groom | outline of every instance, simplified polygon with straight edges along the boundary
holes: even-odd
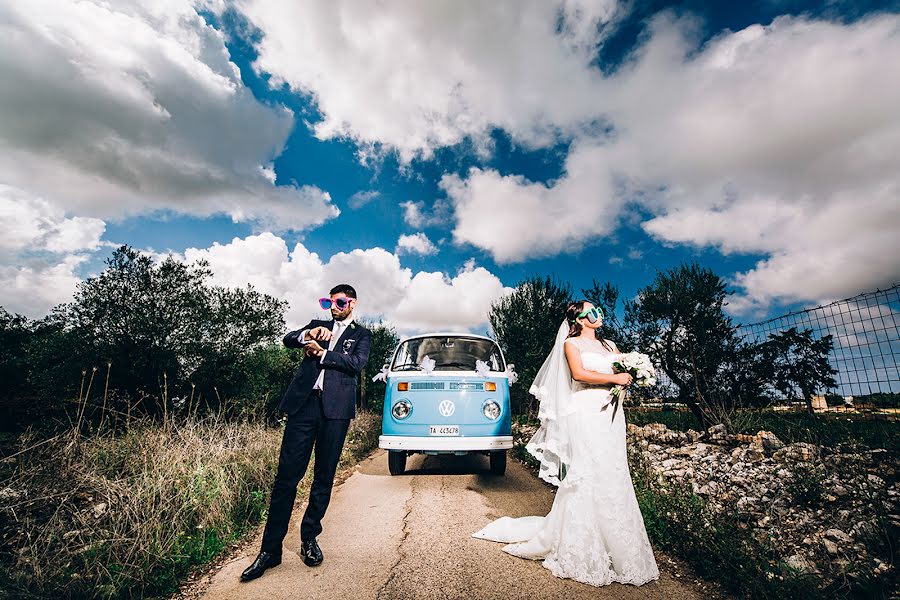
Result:
[[[288,333],[283,340],[284,345],[291,348],[305,347],[305,356],[278,408],[288,414],[280,451],[279,464],[271,495],[269,511],[260,552],[252,564],[241,574],[241,582],[259,578],[266,570],[281,563],[283,540],[287,532],[299,482],[306,472],[312,451],[315,446],[314,476],[307,507],[300,526],[301,556],[307,566],[317,566],[324,558],[315,538],[322,530],[321,521],[329,504],[334,477],[350,421],[355,415],[357,377],[367,363],[371,342],[371,331],[353,322],[353,310],[356,304],[357,293],[351,285],[341,284],[330,290],[330,298],[320,299],[321,308],[330,308],[333,320],[314,320],[302,329]]]

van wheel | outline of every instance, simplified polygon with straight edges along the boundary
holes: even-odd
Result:
[[[490,470],[492,474],[499,475],[504,475],[506,469],[507,459],[507,452],[505,449],[500,451],[490,451]]]
[[[389,471],[392,476],[404,474],[407,456],[405,451],[388,451],[388,461]]]

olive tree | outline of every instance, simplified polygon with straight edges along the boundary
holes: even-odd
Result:
[[[561,283],[550,277],[532,276],[519,283],[511,293],[492,303],[489,313],[489,321],[494,335],[508,363],[515,363],[520,383],[512,388],[511,397],[514,412],[531,414],[534,408],[533,399],[527,392],[545,358],[553,346],[558,327],[565,317],[565,308],[572,298],[572,292],[569,284]]]
[[[639,291],[635,300],[625,303],[625,326],[632,346],[649,355],[656,366],[661,369],[678,390],[678,400],[685,403],[706,425],[727,420],[727,414],[739,400],[727,383],[730,379],[729,374],[741,368],[740,359],[746,352],[733,324],[723,309],[727,293],[724,281],[711,270],[695,263],[681,265],[664,272],[658,272],[653,282]],[[751,395],[756,390],[743,390]]]
[[[813,415],[812,397],[818,389],[833,389],[837,384],[834,375],[838,372],[829,363],[828,358],[833,346],[832,335],[828,334],[818,339],[813,338],[811,329],[798,330],[795,326],[779,333],[770,334],[767,340],[761,344],[763,363],[767,371],[766,381],[772,387],[785,396],[790,397],[799,395],[805,402],[809,415]]]

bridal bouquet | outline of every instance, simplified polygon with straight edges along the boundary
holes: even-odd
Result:
[[[628,372],[632,376],[636,385],[644,387],[652,385],[656,383],[656,373],[650,358],[646,354],[635,352],[621,354],[618,359],[612,362],[613,371],[616,373]],[[625,388],[619,385],[615,385],[610,392],[615,398],[616,405],[613,414],[613,419],[615,416],[615,412],[625,393]]]

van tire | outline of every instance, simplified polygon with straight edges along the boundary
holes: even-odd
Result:
[[[393,476],[404,474],[407,456],[405,451],[388,451],[388,460],[389,472]]]
[[[507,450],[502,450],[500,451],[490,451],[490,470],[493,475],[504,475],[505,473],[507,461]]]

